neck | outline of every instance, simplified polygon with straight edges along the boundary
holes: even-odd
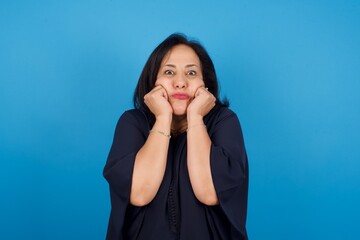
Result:
[[[176,134],[184,132],[187,128],[187,119],[186,115],[180,116],[176,116],[174,115],[172,119],[171,128],[172,133],[176,135]]]

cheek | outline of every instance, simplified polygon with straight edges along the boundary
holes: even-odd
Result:
[[[159,77],[161,78],[156,79],[155,86],[159,85],[163,86],[167,85],[169,81],[168,80],[168,79],[163,78]]]
[[[191,84],[189,84],[189,90],[190,88],[193,95],[194,95],[198,88],[203,87],[205,87],[205,85],[202,79],[199,79],[199,80],[191,82]]]
[[[161,78],[161,77],[157,79],[155,83],[155,86],[159,85],[163,86],[167,91],[171,85],[170,81],[168,80],[170,79]]]
[[[158,77],[155,82],[155,86],[156,85],[162,84],[163,80],[163,79]]]

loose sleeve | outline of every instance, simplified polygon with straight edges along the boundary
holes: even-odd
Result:
[[[120,118],[117,124],[113,141],[103,173],[110,186],[111,210],[106,239],[123,239],[122,232],[127,207],[129,203],[131,185],[134,162],[136,154],[143,145],[146,137],[144,133],[144,129],[147,125],[141,112],[127,111]]]
[[[247,201],[248,195],[248,166],[247,157],[245,149],[243,137],[239,121],[234,112],[228,112],[225,116],[221,116],[214,126],[211,134],[210,135],[212,141],[210,157],[211,168],[214,185],[218,198],[221,209],[231,224],[231,239],[247,239],[246,228]]]

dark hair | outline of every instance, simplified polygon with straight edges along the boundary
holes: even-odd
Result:
[[[208,89],[216,98],[216,103],[215,108],[222,106],[228,107],[229,105],[228,100],[221,101],[219,98],[219,89],[217,77],[213,63],[205,48],[198,42],[193,40],[189,40],[185,35],[177,33],[169,36],[163,42],[159,44],[151,54],[144,67],[138,81],[133,97],[134,107],[143,111],[148,117],[150,124],[154,123],[154,117],[144,102],[144,96],[153,89],[155,84],[161,63],[166,54],[176,45],[183,44],[193,49],[199,58],[201,65],[204,84]]]

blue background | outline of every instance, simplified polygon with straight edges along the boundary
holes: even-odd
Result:
[[[166,37],[173,32],[183,32],[201,41],[208,50],[214,61],[220,81],[222,95],[230,99],[232,108],[241,119],[251,170],[247,227],[251,240],[341,239],[360,239],[360,151],[359,142],[360,126],[360,1],[350,0],[218,1],[161,0],[147,1],[92,0],[74,1],[38,1],[2,0],[0,6],[0,239],[104,239],[110,208],[108,186],[101,173],[111,144],[116,121],[123,111],[132,107],[132,94],[143,66],[152,50]]]

